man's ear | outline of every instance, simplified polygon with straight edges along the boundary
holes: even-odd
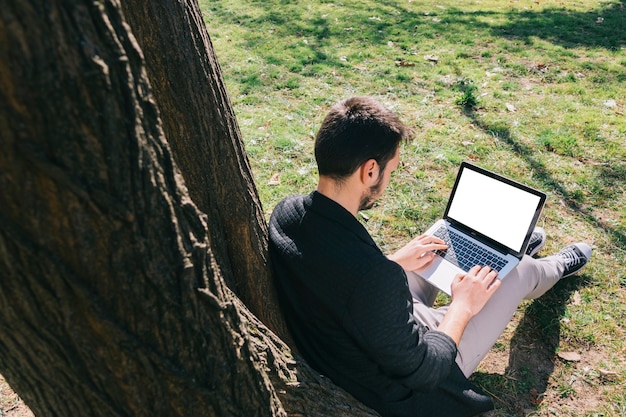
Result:
[[[365,185],[370,186],[377,183],[380,171],[379,166],[376,160],[370,159],[363,163],[360,168],[360,176],[361,180]]]

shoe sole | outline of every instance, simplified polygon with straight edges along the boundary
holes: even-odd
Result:
[[[538,228],[535,230],[540,232],[542,236],[542,239],[538,246],[534,248],[531,252],[527,253],[527,255],[531,257],[535,255],[545,246],[546,242],[546,235],[542,228]]]

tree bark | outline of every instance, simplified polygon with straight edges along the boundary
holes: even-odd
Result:
[[[195,203],[232,209],[259,220],[252,184],[243,149],[220,152],[204,150],[209,164],[232,164],[247,175],[216,184],[215,171],[194,184],[206,194],[191,200],[166,138],[181,111],[190,111],[189,120],[206,118],[206,128],[225,125],[232,137],[217,129],[210,140],[231,142],[238,134],[225,92],[218,89],[209,111],[196,107],[160,106],[161,94],[154,94],[149,81],[168,71],[145,69],[154,64],[145,59],[123,16],[118,1],[7,0],[0,9],[0,329],[0,371],[37,416],[235,416],[334,415],[357,416],[376,415],[293,356],[290,349],[249,312],[224,282],[224,271],[234,270],[235,255],[224,247],[229,240],[238,239],[214,212],[204,214]],[[172,71],[179,66],[211,67],[211,74],[220,75],[208,43],[191,61],[170,65]],[[247,233],[250,245],[263,248],[266,237],[262,225]],[[187,178],[202,171],[198,160],[187,162]],[[197,86],[191,83],[175,92],[182,97],[195,95]],[[188,141],[182,148],[194,149],[198,136],[179,134]],[[196,50],[196,44],[182,42],[175,47]],[[237,201],[225,200],[224,194],[238,195]],[[170,0],[170,8],[182,7],[182,3]],[[185,121],[180,130],[192,128]],[[167,35],[170,27],[159,27]]]
[[[192,200],[211,220],[211,240],[223,243],[214,249],[214,254],[227,284],[245,303],[248,308],[271,329],[285,340],[290,341],[286,326],[280,314],[267,256],[267,230],[262,208],[244,149],[240,131],[235,117],[201,12],[196,1],[187,0],[179,1],[142,0],[122,2],[123,11],[145,56],[147,72],[155,98],[161,111],[163,128],[176,162],[182,173]]]

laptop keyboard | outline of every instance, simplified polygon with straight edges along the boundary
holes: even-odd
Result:
[[[474,266],[488,266],[493,269],[500,271],[507,263],[505,259],[465,238],[464,236],[449,229],[442,225],[433,235],[442,239],[448,245],[448,249],[444,251],[436,251],[440,256],[464,270],[467,271]]]

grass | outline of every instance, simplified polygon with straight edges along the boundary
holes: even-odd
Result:
[[[307,193],[316,186],[316,166],[312,154],[313,138],[323,116],[334,102],[352,95],[372,95],[398,113],[416,132],[414,140],[402,148],[402,163],[382,201],[362,218],[383,250],[394,251],[441,215],[459,163],[467,159],[548,192],[548,202],[540,222],[550,236],[544,254],[582,239],[594,245],[594,257],[581,277],[565,280],[540,300],[525,303],[473,378],[495,397],[497,409],[488,416],[626,416],[626,329],[626,53],[626,9],[620,1],[494,0],[451,1],[296,0],[199,0],[221,66],[267,216],[278,201],[290,193]],[[580,360],[573,362],[559,359],[562,352],[578,352]]]
[[[490,416],[548,415],[553,416],[625,416],[625,366],[626,272],[626,54],[626,11],[619,1],[447,1],[276,1],[202,0],[201,5],[242,132],[266,215],[287,194],[309,192],[317,183],[316,165],[312,155],[313,139],[322,117],[334,102],[352,95],[372,95],[398,113],[416,132],[414,140],[402,148],[402,163],[382,201],[362,218],[383,250],[393,251],[441,215],[459,163],[467,159],[548,192],[548,203],[540,222],[549,234],[546,254],[574,241],[584,240],[594,245],[594,258],[581,277],[565,280],[539,301],[525,303],[473,379],[495,396],[497,408]],[[564,352],[578,352],[580,360],[573,362],[559,359]]]

